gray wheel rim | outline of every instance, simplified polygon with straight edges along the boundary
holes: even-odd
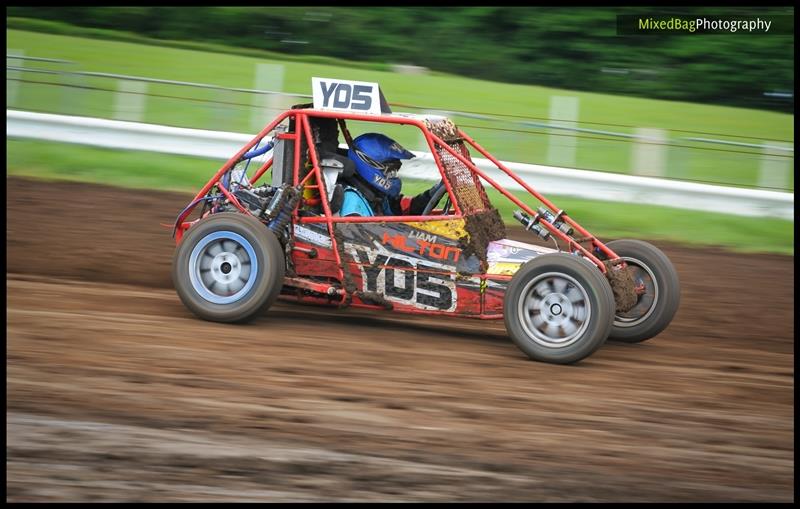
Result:
[[[229,304],[239,301],[248,293],[255,283],[259,269],[254,249],[248,240],[236,233],[228,231],[217,231],[206,236],[196,244],[189,257],[189,275],[193,289],[204,299],[215,304]]]
[[[588,327],[592,310],[588,295],[583,286],[570,276],[562,273],[548,272],[537,276],[525,285],[522,291],[517,310],[522,326],[528,337],[538,344],[550,348],[564,348],[580,340]]]
[[[658,284],[654,274],[650,268],[640,261],[629,257],[620,257],[627,262],[629,268],[633,271],[633,278],[637,287],[641,284],[645,284],[645,293],[637,297],[637,304],[627,312],[621,313],[615,315],[614,326],[621,327],[633,327],[640,324],[649,318],[655,310],[659,300],[660,294]]]

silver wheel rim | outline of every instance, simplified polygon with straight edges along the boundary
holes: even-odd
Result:
[[[637,297],[637,302],[635,306],[626,312],[615,314],[614,326],[621,327],[632,327],[638,325],[650,317],[655,309],[660,297],[659,287],[654,274],[647,266],[640,261],[629,257],[621,257],[627,264],[632,273],[635,286],[645,285],[645,293]]]
[[[517,309],[521,324],[528,337],[540,345],[550,348],[564,348],[578,341],[586,331],[591,317],[591,306],[587,292],[574,278],[562,273],[551,272],[539,275],[525,285],[521,294]]]
[[[215,304],[230,304],[238,301],[246,295],[254,285],[258,275],[258,264],[253,247],[242,235],[228,231],[217,231],[206,236],[196,244],[190,255],[189,262],[189,275],[193,289],[204,299]]]

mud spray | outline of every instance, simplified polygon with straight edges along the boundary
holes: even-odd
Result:
[[[635,292],[635,282],[631,273],[628,267],[621,267],[622,260],[619,260],[614,263],[607,261],[603,262],[607,269],[606,276],[609,281],[613,292],[616,305],[616,313],[625,312],[631,309],[636,305],[638,298]]]

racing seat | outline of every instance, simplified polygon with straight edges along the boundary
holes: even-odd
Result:
[[[355,169],[355,164],[348,156],[348,149],[339,148],[339,133],[337,118],[309,117],[309,124],[322,174],[325,181],[325,187],[328,191],[328,199],[332,214],[338,213],[341,208],[347,188],[354,188],[371,202],[379,202],[367,183],[358,174]],[[301,136],[299,177],[303,179],[311,169],[310,158],[305,138]],[[306,203],[314,204],[305,213],[318,214],[322,212],[318,198],[314,198],[308,193]],[[296,104],[291,109],[299,109],[310,108],[313,104]],[[294,123],[290,120],[290,131],[294,131]],[[344,123],[341,128],[345,129]]]
[[[342,181],[350,178],[355,173],[355,165],[347,155],[347,150],[339,148],[338,130],[336,118],[315,118],[311,117],[309,121],[321,170],[325,181],[331,213],[336,214],[340,209],[343,201],[344,191]]]

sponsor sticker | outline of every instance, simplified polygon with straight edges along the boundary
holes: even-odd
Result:
[[[294,224],[294,233],[297,238],[316,245],[328,248],[331,248],[332,244],[330,238],[327,236],[317,232],[299,224]]]

